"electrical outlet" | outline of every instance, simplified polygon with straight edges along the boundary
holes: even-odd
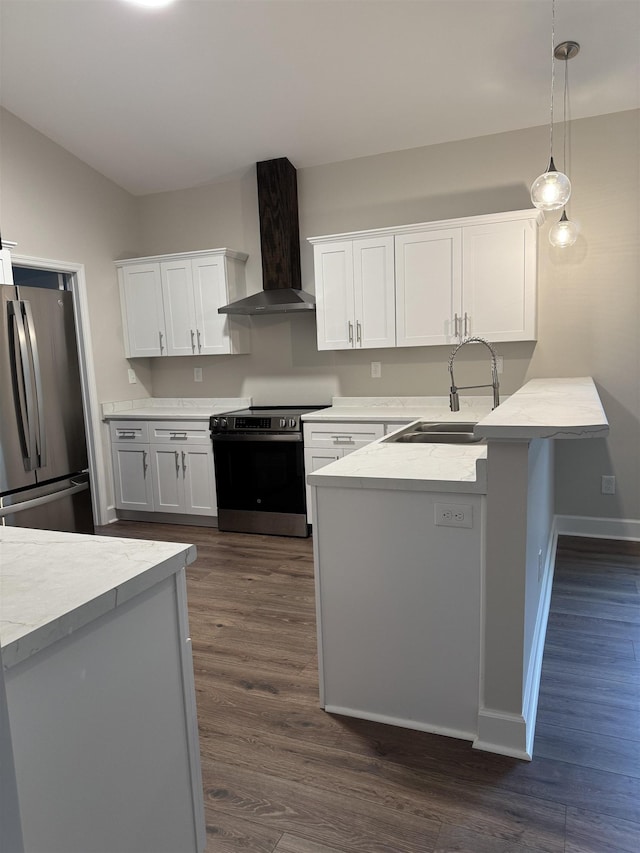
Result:
[[[445,504],[435,503],[435,525],[442,526],[473,528],[473,514],[471,505],[449,504]]]
[[[137,382],[137,378],[134,370],[130,368],[128,368],[128,382],[131,384],[136,384]]]
[[[381,378],[381,362],[371,362],[371,378]]]
[[[202,368],[200,367],[195,367],[194,370],[194,382],[202,382],[203,378],[202,372]]]
[[[611,495],[615,494],[616,490],[616,479],[614,475],[603,475],[601,479],[601,493],[607,495]]]

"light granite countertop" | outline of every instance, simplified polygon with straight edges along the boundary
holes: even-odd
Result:
[[[0,527],[0,641],[4,667],[8,668],[17,664],[160,582],[195,560],[196,550],[193,545],[67,533],[24,528]]]
[[[146,398],[128,401],[105,402],[101,404],[103,421],[113,420],[141,419],[150,420],[208,420],[213,415],[223,414],[250,406],[252,402],[250,397],[240,397],[236,398]]]
[[[444,397],[333,397],[331,407],[302,415],[303,422],[346,422],[369,421],[401,424],[415,420],[478,421],[485,417],[491,410],[492,398],[488,396],[471,396],[460,399],[460,411],[454,414],[450,410],[448,396]]]
[[[608,423],[593,380],[589,377],[532,380],[492,411],[489,398],[461,398],[461,411],[457,413],[448,412],[448,398],[422,398],[424,409],[415,420],[478,420],[474,432],[489,441],[524,441],[543,438],[571,439],[605,437],[608,433]],[[487,475],[487,444],[458,445],[450,444],[395,444],[382,438],[308,475],[307,481],[313,486],[413,490],[418,491],[486,493]],[[340,413],[338,420],[348,421],[367,417],[363,412],[382,411],[386,408],[382,402],[371,405],[370,398],[342,398],[347,400],[361,400],[363,405],[336,403],[340,398],[334,398],[334,406],[327,411],[327,419],[331,420],[331,411]],[[305,416],[308,421],[320,420],[324,412]],[[389,406],[390,411],[397,411],[402,407],[393,402]],[[484,414],[476,400],[486,400]],[[393,421],[383,414],[377,417],[383,421]],[[404,411],[411,411],[415,408],[412,402]],[[353,411],[351,417],[343,413]]]

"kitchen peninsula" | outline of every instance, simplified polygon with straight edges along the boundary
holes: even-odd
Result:
[[[328,711],[471,740],[476,748],[528,759],[532,756],[539,681],[552,582],[555,548],[553,439],[603,438],[609,427],[592,378],[532,380],[494,410],[482,413],[473,432],[482,442],[467,444],[403,444],[385,436],[307,476],[312,490],[321,705]],[[421,421],[470,421],[477,410],[461,399],[462,412],[451,413],[441,397],[419,415]],[[337,415],[329,409],[307,416],[317,422]],[[350,420],[358,421],[353,407]]]
[[[195,548],[191,545],[73,534],[21,528],[0,527],[0,636],[14,761],[25,850],[46,853],[137,850],[152,853],[199,853],[205,846],[204,818],[193,673],[186,604],[185,566],[195,560]]]

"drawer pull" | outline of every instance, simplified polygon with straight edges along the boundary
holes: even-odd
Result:
[[[136,437],[135,431],[118,430],[117,433],[118,438],[127,439],[131,439]]]
[[[353,437],[350,435],[332,435],[331,437],[335,442],[342,443],[354,443]]]
[[[179,439],[180,440],[186,440],[187,438],[187,433],[185,432],[170,432],[170,439],[173,440]]]

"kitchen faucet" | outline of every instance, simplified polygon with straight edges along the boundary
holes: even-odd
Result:
[[[458,391],[479,388],[491,387],[493,390],[493,410],[499,405],[499,388],[496,352],[489,342],[481,337],[473,336],[465,339],[458,344],[453,350],[449,358],[448,367],[451,381],[450,394],[450,408],[453,413],[459,411],[459,400]],[[491,366],[492,380],[491,384],[464,386],[456,386],[453,371],[453,363],[456,355],[463,346],[470,343],[482,343],[488,348],[491,354]]]

